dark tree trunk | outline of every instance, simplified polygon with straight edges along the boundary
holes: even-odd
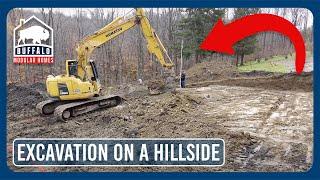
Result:
[[[240,66],[243,66],[244,64],[244,54],[241,54],[241,57]]]
[[[239,55],[236,55],[236,62],[235,63],[236,67],[238,67],[239,57]]]

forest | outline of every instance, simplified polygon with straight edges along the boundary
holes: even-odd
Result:
[[[75,59],[76,55],[75,48],[78,42],[85,37],[93,33],[106,25],[119,16],[129,16],[133,14],[134,9],[125,8],[65,9],[49,8],[27,9],[17,8],[10,11],[7,17],[7,67],[8,65],[7,78],[8,82],[16,82],[25,84],[29,84],[37,82],[44,82],[47,75],[52,74],[56,75],[64,72],[65,65],[64,61],[67,59]],[[181,53],[181,41],[185,41],[182,52],[183,56],[183,65],[182,69],[186,70],[198,63],[205,61],[217,61],[230,64],[234,66],[242,66],[245,62],[265,60],[280,55],[286,56],[294,54],[294,50],[289,39],[282,35],[274,32],[264,32],[247,38],[239,42],[235,46],[236,54],[232,56],[211,52],[202,51],[199,47],[200,44],[210,31],[220,17],[226,23],[246,15],[257,13],[270,13],[284,17],[293,23],[301,32],[305,40],[307,51],[312,54],[313,48],[313,21],[311,12],[306,9],[298,8],[185,8],[149,8],[145,10],[148,18],[159,37],[167,50],[169,55],[175,64],[174,69],[177,76],[179,74]],[[146,47],[146,43],[138,25],[134,28],[96,49],[91,59],[95,60],[98,65],[98,69],[101,79],[103,85],[108,86],[123,84],[135,81],[138,79],[147,80],[161,75],[163,70],[152,55],[149,54]],[[53,28],[54,32],[54,64],[48,65],[20,65],[12,63],[12,46],[13,30],[19,23],[19,19],[26,19],[34,15]]]

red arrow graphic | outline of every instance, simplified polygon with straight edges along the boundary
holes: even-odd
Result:
[[[243,17],[225,25],[220,18],[211,31],[203,42],[201,43],[200,48],[204,50],[214,51],[228,54],[233,55],[235,52],[232,46],[237,42],[247,37],[260,32],[267,31],[272,31],[277,32],[283,34],[289,38],[295,47],[296,55],[295,65],[297,74],[301,74],[303,70],[305,62],[306,56],[306,52],[305,47],[304,40],[301,34],[297,28],[289,21],[281,17],[275,15],[269,14],[256,14]]]

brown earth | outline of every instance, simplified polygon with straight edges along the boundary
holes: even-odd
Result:
[[[313,91],[313,72],[304,72],[300,75],[297,75],[295,72],[283,74],[284,73],[277,73],[261,71],[242,72],[238,72],[235,66],[225,62],[226,61],[209,61],[197,64],[198,65],[194,66],[187,70],[187,87],[202,87],[212,85],[238,86],[247,87],[263,88],[266,89],[296,91]]]
[[[97,111],[73,118],[65,122],[58,122],[51,116],[41,116],[35,110],[36,104],[46,98],[43,84],[36,84],[29,86],[22,86],[15,84],[8,84],[7,116],[8,141],[8,164],[13,170],[20,171],[152,171],[305,171],[309,169],[312,163],[313,112],[312,73],[306,73],[301,76],[293,74],[286,74],[282,75],[262,72],[242,73],[233,72],[225,74],[215,72],[214,77],[209,75],[200,80],[194,77],[203,78],[196,72],[207,72],[203,70],[193,70],[193,77],[188,78],[188,88],[151,96],[146,86],[138,85],[128,85],[120,87],[116,90],[125,95],[126,101],[121,105],[110,109]],[[91,167],[63,168],[53,167],[41,168],[31,167],[19,168],[12,165],[12,148],[11,144],[14,139],[23,137],[43,138],[47,137],[56,138],[125,138],[137,137],[150,138],[179,138],[183,137],[212,138],[223,138],[226,143],[226,164],[222,167],[210,168],[198,167],[164,168],[157,167],[125,168]],[[191,77],[192,70],[186,74]]]
[[[190,68],[186,71],[187,79],[190,82],[196,82],[213,80],[224,79],[227,77],[231,77],[238,73],[235,66],[225,62],[226,61],[206,61],[208,62],[204,62],[197,64],[197,65]]]
[[[302,73],[301,75],[296,75],[296,73],[280,74],[276,74],[260,72],[256,72],[244,73],[239,73],[234,77],[230,77],[218,80],[206,81],[195,81],[188,83],[188,87],[204,87],[210,85],[238,86],[260,88],[274,90],[296,91],[307,92],[313,92],[313,73],[311,72]]]

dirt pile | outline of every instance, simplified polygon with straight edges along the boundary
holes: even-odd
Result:
[[[37,103],[45,99],[44,91],[45,89],[43,84],[39,83],[34,84],[27,86],[23,86],[15,84],[11,83],[13,84],[8,84],[7,89],[8,94],[7,99],[7,106],[8,116],[13,116],[16,118],[12,118],[16,120],[18,117],[30,115],[31,116],[35,114],[35,108]]]
[[[195,111],[198,106],[202,102],[202,98],[200,97],[190,95],[182,94],[176,92],[174,93],[166,93],[156,96],[136,96],[132,96],[133,94],[126,96],[127,102],[124,103],[124,107],[117,108],[111,109],[112,113],[115,113],[117,117],[120,117],[120,119],[132,121],[136,124],[144,124],[142,127],[137,128],[142,130],[134,136],[136,137],[157,137],[157,134],[154,134],[156,129],[149,130],[145,130],[161,124],[170,121],[180,121],[180,119]],[[130,128],[129,127],[130,131],[136,131],[136,126]],[[164,132],[172,128],[165,128]],[[129,134],[124,133],[125,136]],[[145,124],[149,124],[147,127]],[[152,126],[150,126],[151,122]]]
[[[238,72],[235,66],[226,61],[208,61],[201,63],[195,65],[187,71],[187,87],[202,87],[212,85],[238,86],[249,87],[253,87],[260,88],[277,90],[300,91],[308,92],[313,91],[313,72],[305,72],[298,76],[296,73],[286,73],[288,74],[260,71],[242,72]]]
[[[151,95],[157,95],[163,93],[165,91],[166,85],[165,81],[162,79],[156,79],[154,80],[150,80],[147,82],[147,86]]]
[[[221,79],[227,77],[231,76],[236,73],[236,68],[227,61],[206,61],[208,62],[203,62],[196,65],[187,70],[186,75],[187,73],[187,82],[195,82],[213,80]]]
[[[229,81],[231,82],[225,81],[226,85],[244,86],[247,87],[255,87],[269,89],[281,90],[290,91],[299,91],[312,92],[313,90],[313,72],[305,72],[307,73],[303,73],[300,75],[295,74],[297,73],[280,74],[274,75],[268,78],[256,78],[252,81],[250,81],[250,79],[242,81]]]
[[[251,73],[243,73],[238,74],[236,78],[228,78],[220,80],[212,81],[206,81],[198,83],[192,83],[188,84],[188,87],[202,87],[212,85],[238,86],[247,87],[251,87],[267,89],[278,90],[290,91],[309,92],[313,91],[313,72],[309,72],[303,73],[300,75],[295,74],[297,73],[279,74],[265,73],[257,72]],[[253,74],[258,73],[257,77]]]
[[[143,111],[148,111],[148,113],[152,113],[153,115],[158,116],[162,118],[167,116],[174,117],[182,117],[186,114],[184,113],[189,113],[193,111],[200,103],[201,105],[201,98],[196,96],[189,95],[177,93],[173,94],[174,93],[167,93],[160,99],[154,103],[153,104],[153,99],[150,99],[142,100],[136,108],[137,111],[132,114],[142,115],[144,115]]]
[[[282,73],[267,72],[265,71],[259,71],[253,70],[255,71],[245,72],[237,72],[232,74],[231,77],[235,77],[233,78],[240,77],[267,77],[279,75],[282,75]]]

